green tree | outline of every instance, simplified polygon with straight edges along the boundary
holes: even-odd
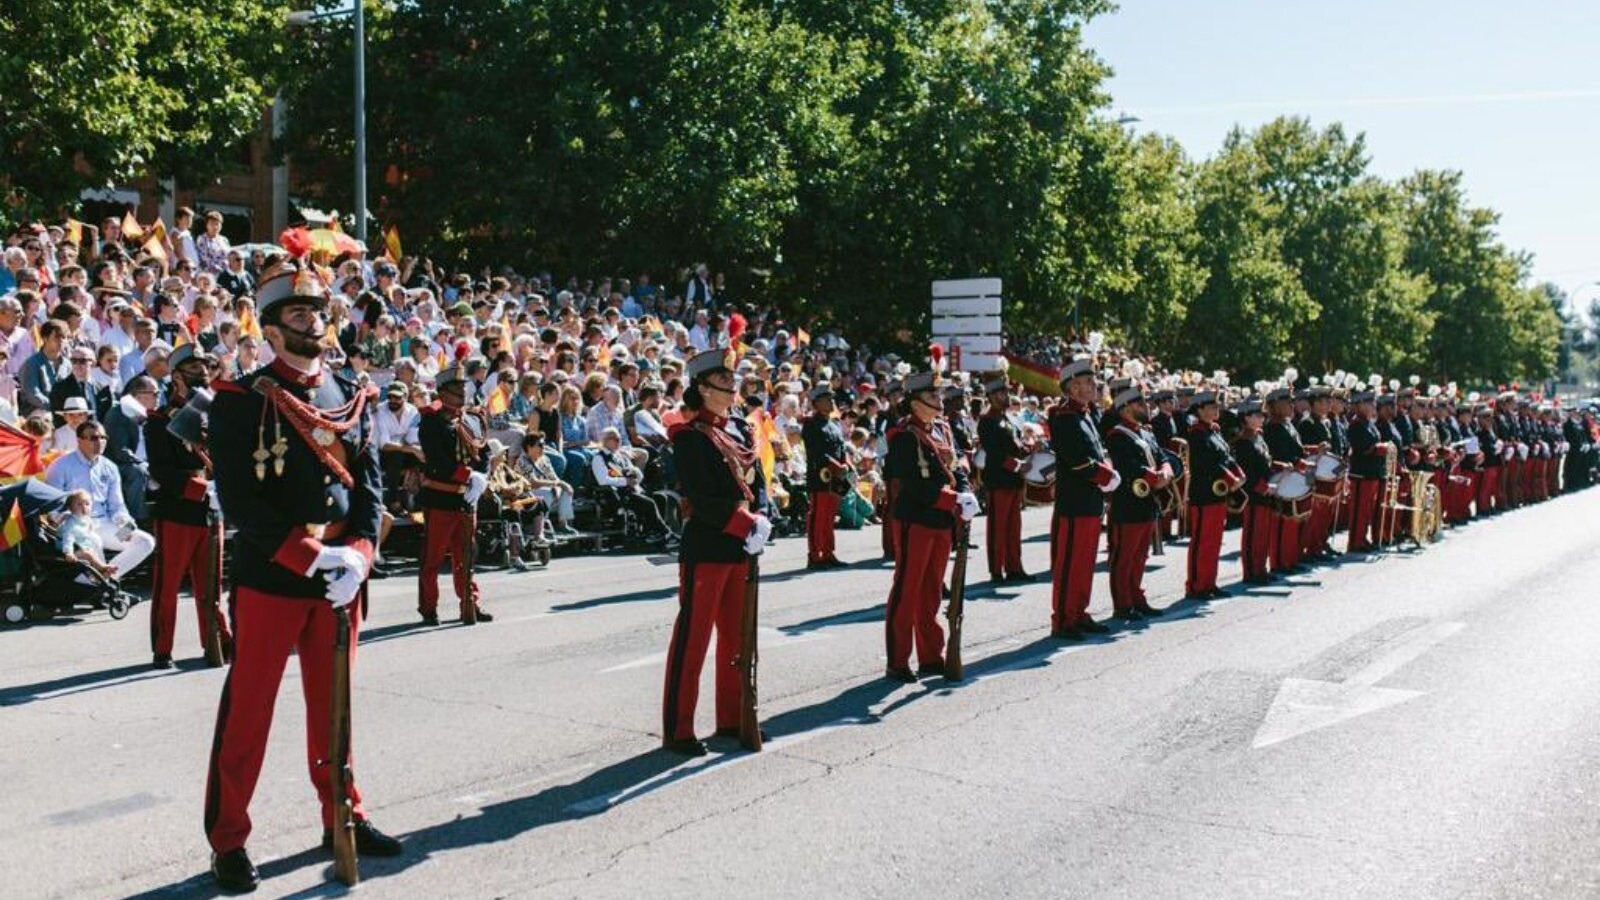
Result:
[[[76,205],[82,191],[147,174],[200,180],[220,172],[258,129],[282,42],[285,2],[245,0],[78,0],[70,3],[13,3],[0,18],[0,39],[8,49],[0,59],[0,191],[5,195],[0,224],[14,223]]]

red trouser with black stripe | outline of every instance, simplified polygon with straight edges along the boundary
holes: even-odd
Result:
[[[807,517],[808,563],[826,562],[835,560],[835,526],[842,497],[831,490],[809,491],[810,502]]]
[[[695,717],[701,673],[714,628],[718,639],[715,664],[716,729],[736,729],[740,722],[741,674],[734,665],[742,649],[742,612],[749,571],[749,561],[730,562],[680,562],[679,611],[673,627],[666,666],[663,709],[663,728],[666,741],[695,738]]]
[[[436,614],[439,599],[438,576],[439,570],[447,555],[452,559],[451,575],[454,589],[462,614],[466,614],[469,602],[476,603],[478,599],[477,585],[472,581],[471,563],[461,557],[469,554],[466,543],[475,539],[475,513],[463,510],[425,509],[424,514],[424,545],[419,576],[419,613]]]
[[[1267,499],[1253,494],[1243,513],[1243,527],[1241,539],[1241,558],[1244,580],[1251,582],[1261,581],[1267,577],[1277,531],[1276,515]]]
[[[1227,507],[1223,502],[1204,505],[1189,505],[1187,511],[1187,526],[1190,537],[1189,541],[1185,591],[1187,595],[1198,596],[1216,589],[1220,553],[1227,520]]]
[[[1383,480],[1375,478],[1354,479],[1350,480],[1351,492],[1350,500],[1351,520],[1347,551],[1357,552],[1370,550],[1379,537],[1377,533],[1377,518]]]
[[[152,653],[169,657],[173,653],[177,611],[177,596],[184,577],[188,577],[196,606],[201,646],[205,646],[208,615],[224,645],[231,640],[230,630],[221,606],[221,574],[218,564],[221,554],[222,532],[221,527],[196,525],[156,520],[154,526],[157,550],[152,578],[150,633]]]
[[[1503,467],[1488,467],[1481,470],[1477,487],[1476,512],[1480,516],[1488,514],[1492,510],[1504,509],[1503,496],[1500,492],[1500,477]]]
[[[914,642],[919,664],[930,665],[942,662],[944,654],[944,634],[937,621],[946,565],[951,553],[953,536],[951,528],[933,528],[907,522],[898,522],[897,552],[894,576],[886,613],[886,649],[888,666],[892,668],[908,668]]]
[[[990,505],[986,523],[986,543],[988,567],[991,579],[1023,574],[1021,554],[1021,516],[1023,504],[1023,488],[990,488],[988,493]]]
[[[1052,521],[1052,632],[1072,628],[1085,617],[1090,603],[1095,565],[1102,525],[1100,515],[1075,517],[1055,516]]]
[[[1111,524],[1110,531],[1110,582],[1114,610],[1121,612],[1148,605],[1141,585],[1150,550],[1152,535],[1156,521]]]
[[[1272,556],[1273,571],[1280,573],[1287,572],[1298,565],[1301,551],[1301,540],[1300,536],[1302,520],[1287,514],[1275,513],[1275,525],[1276,531]]]
[[[1318,483],[1312,497],[1307,500],[1311,505],[1310,516],[1301,523],[1300,536],[1300,547],[1302,555],[1321,553],[1327,546],[1332,532],[1335,512],[1334,507],[1337,494],[1334,486],[1324,487],[1323,483]]]
[[[306,710],[308,764],[311,780],[321,802],[323,827],[332,827],[334,803],[329,766],[321,764],[328,754],[331,719],[331,687],[337,620],[333,608],[323,599],[282,597],[239,586],[231,603],[235,629],[234,658],[223,690],[214,735],[206,793],[204,823],[208,841],[219,854],[245,846],[252,827],[248,809],[260,773],[274,709],[287,659],[291,651],[298,657]],[[349,605],[351,662],[353,666],[361,606],[360,599]],[[353,782],[348,790],[358,819],[366,818]]]

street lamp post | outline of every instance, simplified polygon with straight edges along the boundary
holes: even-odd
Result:
[[[366,244],[368,235],[367,224],[366,124],[365,109],[366,96],[364,51],[365,41],[365,25],[364,2],[356,0],[349,9],[321,12],[305,10],[290,12],[286,20],[290,26],[303,27],[317,22],[350,16],[353,20],[354,110],[354,198],[356,238]]]

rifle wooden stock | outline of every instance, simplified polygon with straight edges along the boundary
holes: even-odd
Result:
[[[454,564],[464,566],[466,577],[466,607],[463,613],[463,623],[475,625],[478,620],[478,604],[474,589],[476,542],[476,509],[470,510],[462,545],[457,552]]]
[[[212,667],[221,667],[225,661],[217,619],[221,614],[221,599],[219,595],[222,575],[222,538],[219,525],[217,532],[208,531],[209,550],[208,555],[209,570],[206,574],[203,585],[194,585],[196,594],[204,593],[204,599],[199,603],[204,645],[203,650],[207,664]]]
[[[335,877],[344,884],[352,887],[359,882],[359,865],[355,843],[353,803],[350,797],[351,772],[349,762],[351,739],[350,616],[346,607],[335,610],[336,629],[331,692],[332,723],[327,763],[329,767],[334,803],[332,836]]]
[[[749,560],[741,624],[741,652],[737,663],[741,673],[741,684],[739,738],[741,746],[750,751],[759,752],[762,748],[762,738],[758,713],[758,655],[757,640],[759,604],[759,556],[752,556]]]
[[[970,523],[962,521],[956,531],[956,556],[952,567],[950,597],[946,613],[950,628],[945,654],[944,674],[947,681],[961,681],[964,677],[961,645],[964,614],[964,597],[969,547]]]

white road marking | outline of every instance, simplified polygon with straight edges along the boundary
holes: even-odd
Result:
[[[788,634],[777,628],[763,626],[758,631],[758,649],[762,652],[808,643],[823,639],[827,636],[817,633]],[[665,651],[626,662],[600,670],[598,674],[607,674],[641,668],[662,666],[668,657]]]
[[[1259,749],[1422,696],[1426,692],[1375,687],[1379,682],[1465,627],[1462,622],[1446,622],[1421,629],[1342,682],[1331,682],[1293,678],[1285,679],[1251,745]]]

